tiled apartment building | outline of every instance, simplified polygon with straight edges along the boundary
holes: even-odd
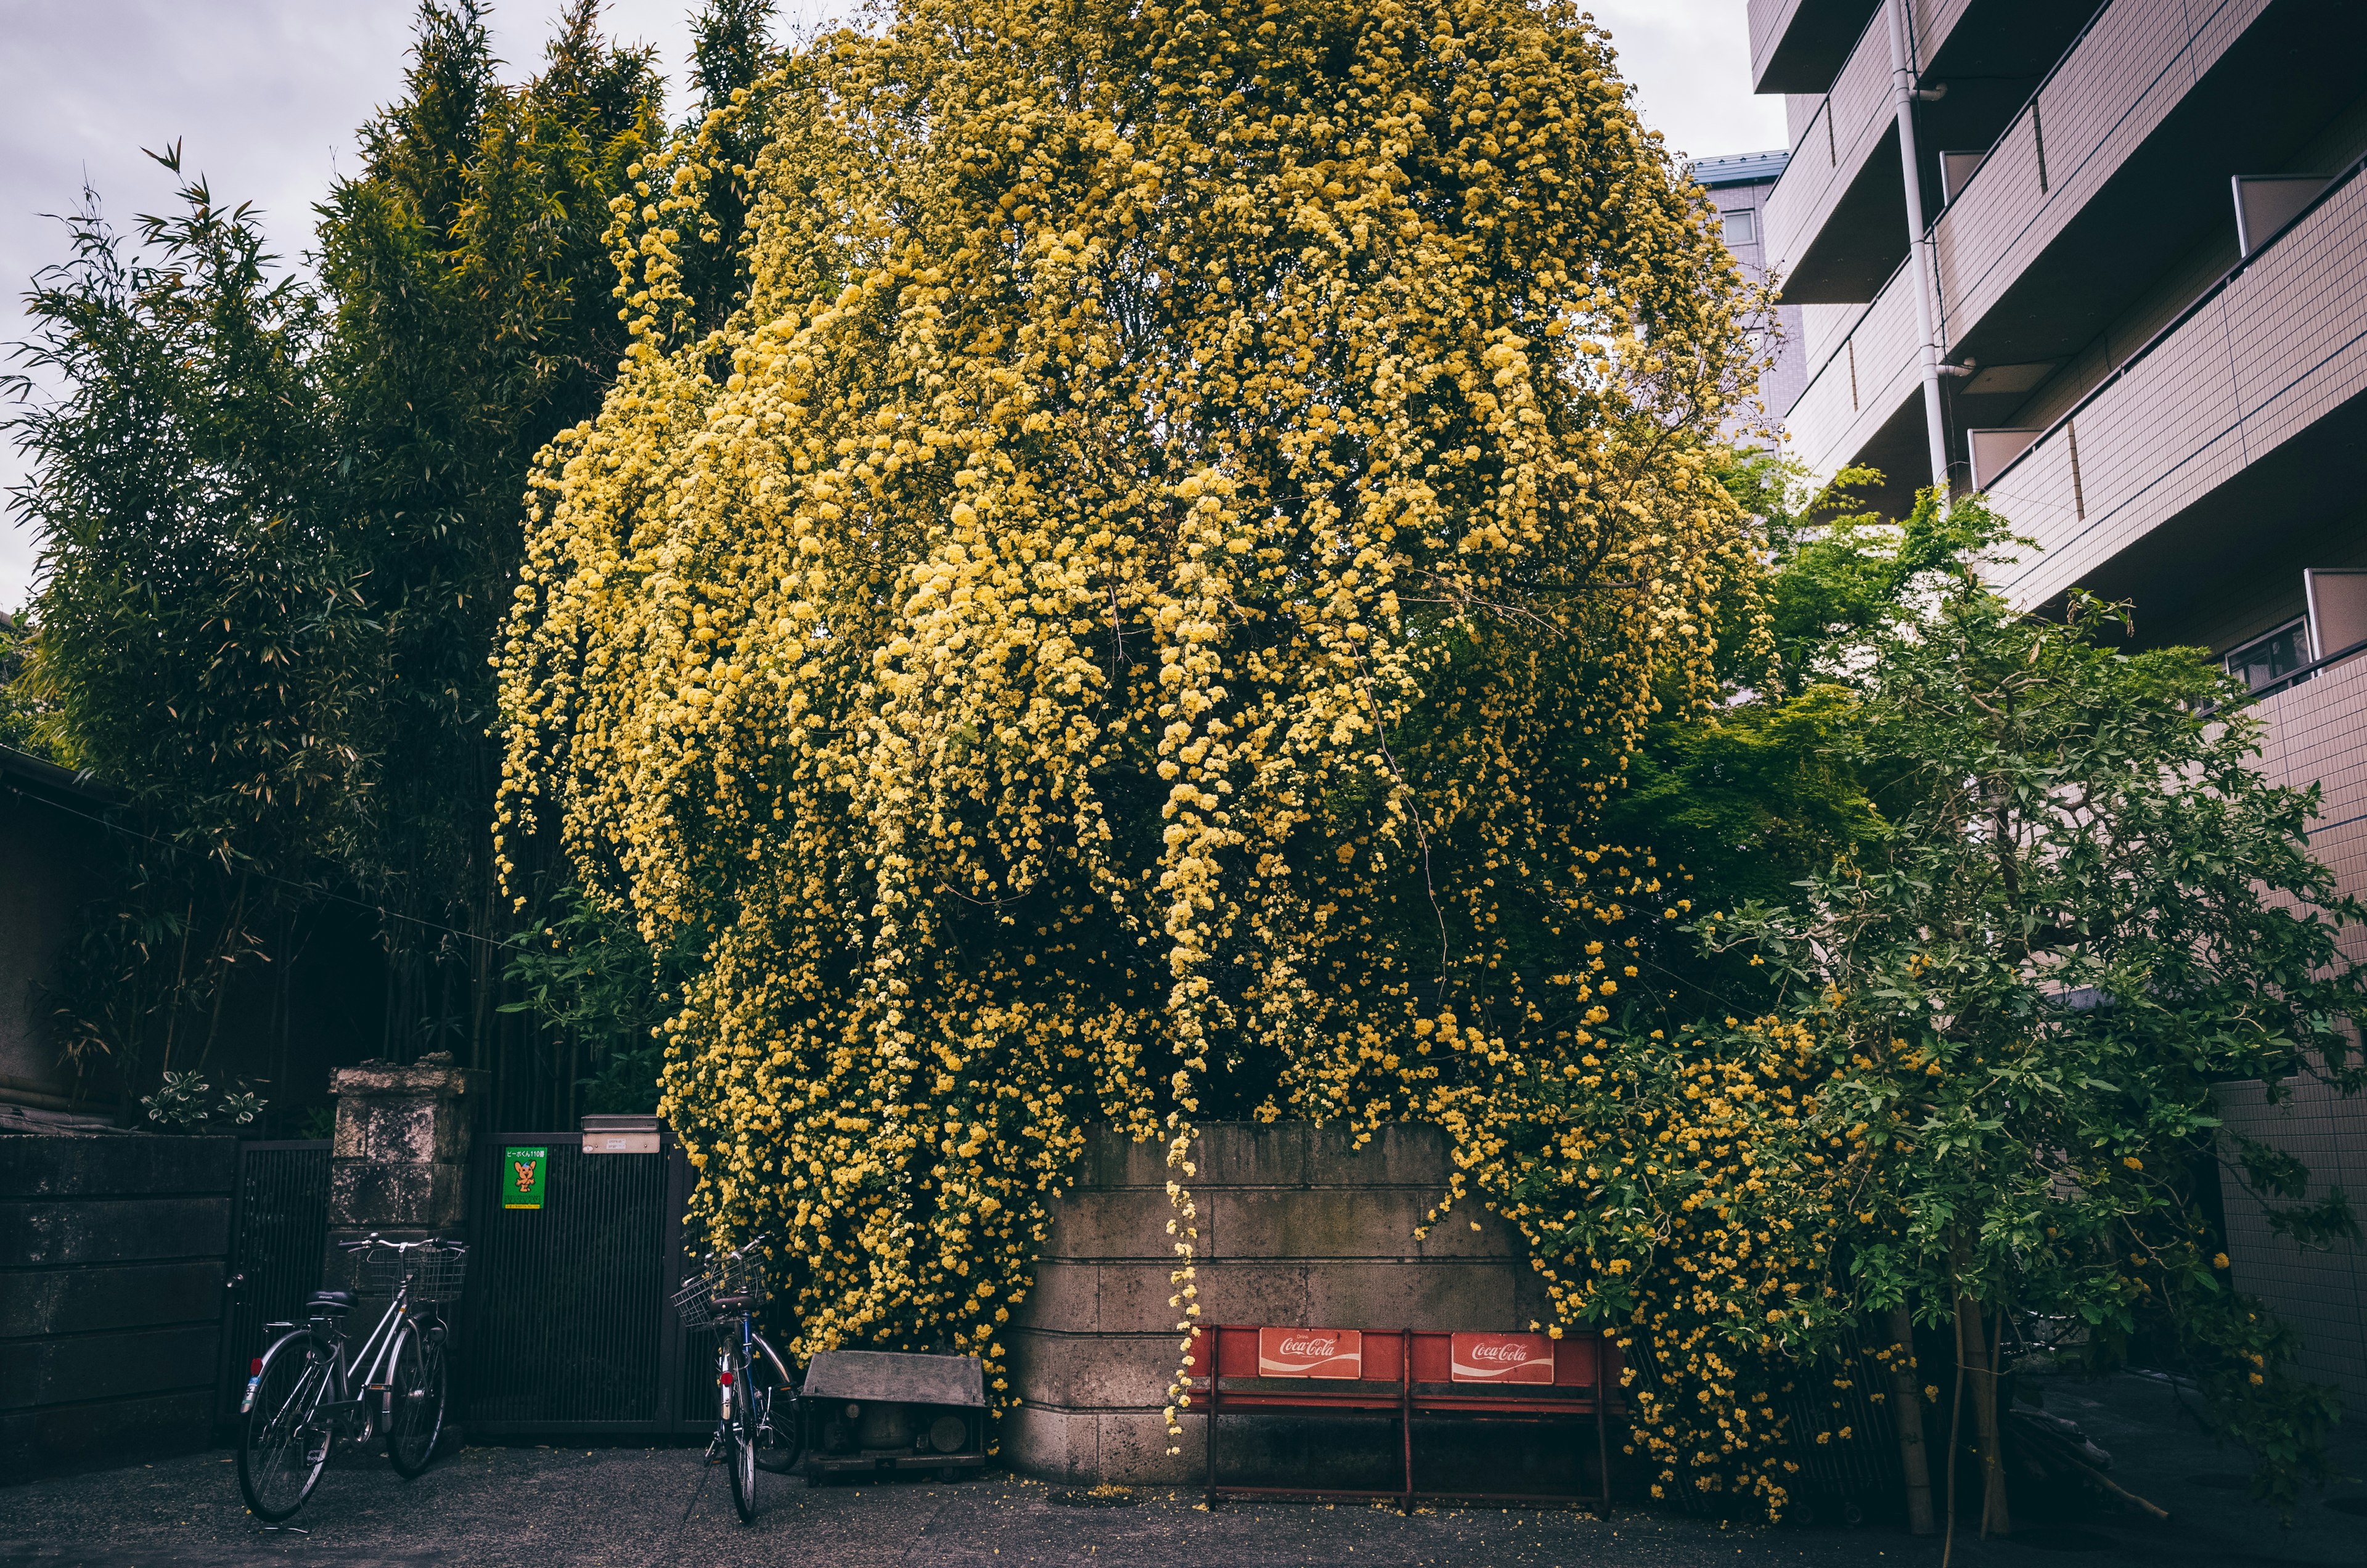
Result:
[[[1764,235],[1764,208],[1788,161],[1789,152],[1778,150],[1696,159],[1688,167],[1693,180],[1707,191],[1717,209],[1725,242],[1748,278],[1759,283],[1767,277]],[[1796,305],[1778,305],[1772,325],[1770,360],[1761,376],[1758,406],[1746,416],[1747,421],[1773,427],[1806,386],[1802,312]]]
[[[1802,389],[1782,410],[1794,450],[1820,473],[1862,461],[1886,472],[1894,507],[1939,478],[1959,493],[1977,490],[2040,547],[2002,575],[2016,601],[2043,610],[2077,586],[2131,602],[2145,642],[2208,645],[2259,691],[2271,777],[2325,786],[2312,842],[2350,892],[2367,894],[2367,0],[1747,0],[1755,89],[1785,96],[1792,150],[1757,219],[1764,260],[1802,317]],[[2273,1300],[2307,1337],[2307,1366],[2367,1411],[2367,1263],[2357,1247],[2301,1255],[2232,1202],[2229,1235],[2241,1284]],[[2367,1106],[2306,1097],[2290,1112],[2263,1110],[2257,1089],[2234,1096],[2237,1122],[2287,1144],[2354,1194],[2367,1194]]]

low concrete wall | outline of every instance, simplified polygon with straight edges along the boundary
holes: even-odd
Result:
[[[0,1135],[0,1478],[19,1479],[38,1472],[204,1447],[210,1435],[238,1145],[231,1138]]]
[[[1546,1314],[1546,1296],[1516,1231],[1470,1199],[1421,1239],[1412,1234],[1445,1190],[1451,1165],[1447,1137],[1436,1128],[1405,1125],[1383,1129],[1360,1151],[1342,1128],[1280,1123],[1214,1125],[1197,1145],[1198,1277],[1203,1322],[1457,1330],[1522,1328]],[[1002,1423],[1003,1460],[1026,1473],[1072,1482],[1181,1483],[1204,1474],[1203,1420],[1187,1415],[1181,1454],[1171,1456],[1161,1410],[1178,1357],[1164,1145],[1138,1145],[1106,1130],[1093,1136],[1077,1187],[1059,1202],[1029,1297],[1015,1314],[1009,1345],[1019,1406]]]

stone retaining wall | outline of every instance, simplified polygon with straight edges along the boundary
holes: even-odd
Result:
[[[0,1483],[92,1463],[119,1462],[205,1446],[211,1429],[238,1145],[227,1137],[0,1135]]]
[[[1424,1240],[1412,1234],[1446,1190],[1449,1140],[1435,1127],[1387,1127],[1359,1151],[1342,1128],[1283,1123],[1210,1126],[1195,1150],[1202,1321],[1359,1328],[1518,1329],[1545,1315],[1546,1298],[1517,1233],[1473,1199],[1436,1223]],[[1138,1145],[1108,1130],[1093,1138],[1075,1190],[1059,1201],[1030,1296],[1015,1315],[1009,1345],[1018,1406],[1002,1424],[1004,1461],[1024,1472],[1063,1481],[1165,1484],[1198,1478],[1206,1461],[1199,1416],[1186,1416],[1182,1453],[1171,1457],[1161,1410],[1179,1358],[1163,1145]]]

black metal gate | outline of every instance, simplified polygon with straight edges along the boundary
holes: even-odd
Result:
[[[264,1324],[298,1318],[305,1297],[322,1285],[329,1221],[331,1141],[252,1141],[240,1145],[231,1264],[223,1315],[216,1417],[224,1423],[235,1418],[251,1359],[264,1349]]]
[[[680,1221],[691,1187],[690,1167],[668,1136],[659,1155],[585,1154],[578,1133],[504,1134],[493,1138],[475,1178],[476,1200],[461,1346],[467,1424],[472,1436],[674,1434],[713,1417],[683,1408],[685,1337],[667,1299],[681,1277]],[[540,1207],[504,1208],[501,1161],[517,1145],[548,1150]]]

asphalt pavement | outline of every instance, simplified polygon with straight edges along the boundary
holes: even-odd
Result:
[[[417,1481],[403,1483],[379,1458],[341,1454],[290,1530],[267,1531],[243,1511],[229,1456],[219,1451],[0,1488],[0,1565],[470,1564],[471,1568],[766,1564],[844,1568],[914,1563],[1002,1568],[1037,1564],[1229,1568],[1232,1565],[1625,1565],[1796,1564],[1806,1568],[1939,1568],[1941,1543],[1880,1526],[1740,1527],[1627,1506],[1608,1521],[1566,1511],[1438,1507],[1410,1515],[1361,1504],[1226,1503],[1208,1510],[1192,1493],[1141,1489],[1111,1505],[1072,1490],[993,1472],[968,1483],[902,1482],[812,1488],[792,1478],[760,1476],[760,1516],[753,1527],[737,1523],[725,1478],[688,1449],[469,1447],[451,1452]],[[2051,1388],[2046,1401],[2115,1453],[2114,1479],[2170,1510],[2167,1524],[2127,1506],[2029,1523],[2022,1538],[1999,1542],[1959,1533],[1950,1568],[2068,1563],[2361,1565],[2367,1554],[2366,1486],[2354,1482],[2303,1505],[2290,1527],[2244,1495],[2237,1456],[2219,1451],[2179,1414],[2173,1389],[2130,1378]],[[2362,1458],[2358,1438],[2346,1436],[2343,1456]]]

